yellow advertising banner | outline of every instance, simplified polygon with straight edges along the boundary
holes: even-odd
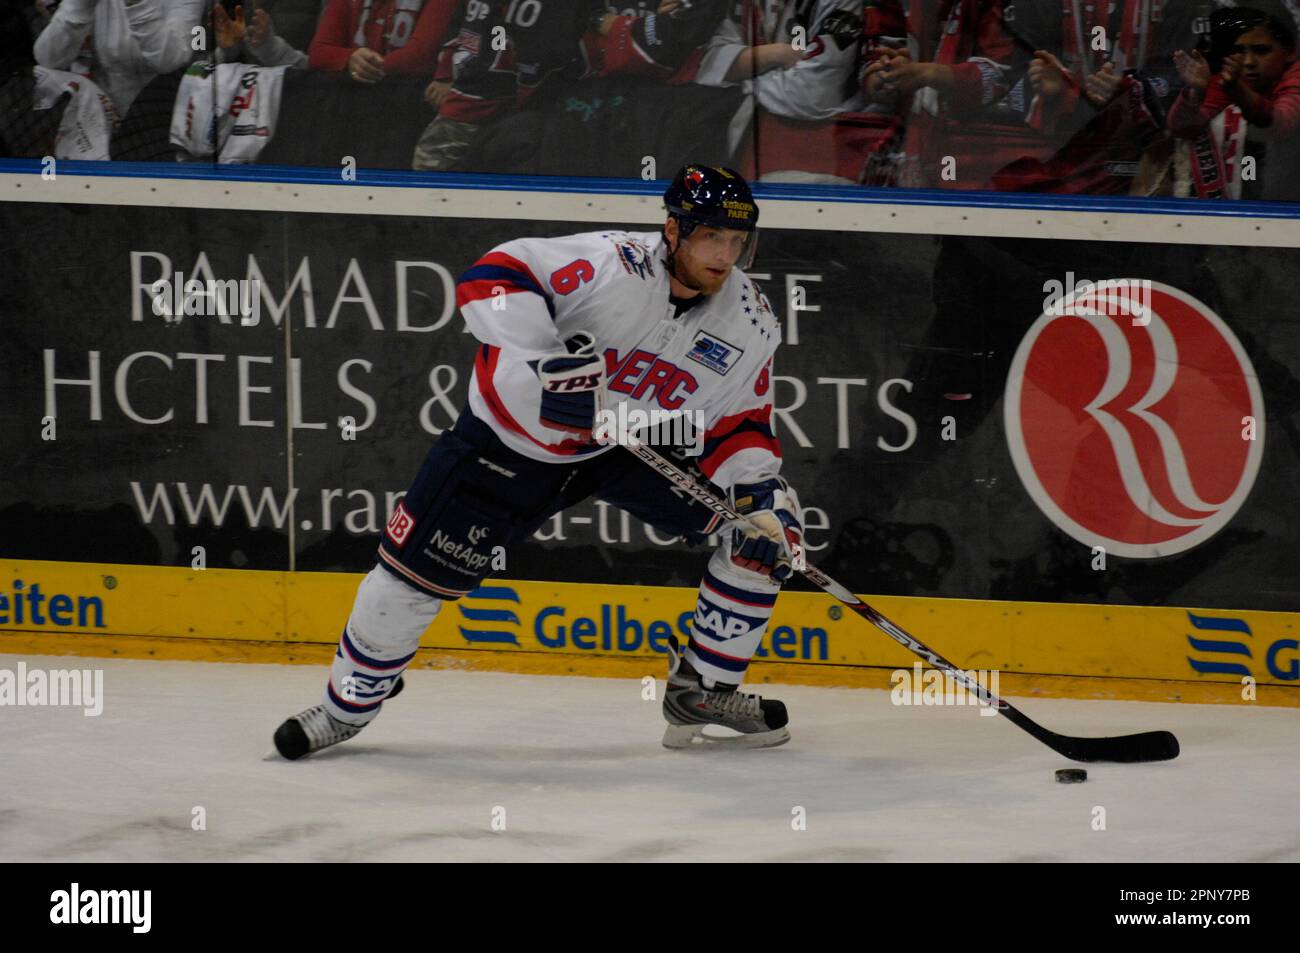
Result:
[[[1259,704],[1300,705],[1300,613],[864,596],[880,612],[961,668],[1001,672],[1004,691],[1089,697],[1240,702],[1257,692]],[[268,661],[320,661],[327,658],[350,611],[360,574],[300,573],[0,560],[0,651]],[[668,635],[687,636],[695,600],[693,589],[494,580],[457,602],[447,604],[421,641],[424,664],[599,675],[661,674]],[[749,678],[880,687],[890,685],[890,672],[911,668],[917,657],[822,592],[783,592]],[[197,643],[223,645],[220,652],[197,650]]]

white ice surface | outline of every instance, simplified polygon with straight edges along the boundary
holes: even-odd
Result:
[[[264,761],[280,720],[318,701],[327,669],[320,667],[28,657],[28,668],[103,668],[106,701],[99,718],[66,708],[0,707],[0,861],[57,860],[125,861],[476,860],[1291,861],[1300,860],[1300,712],[1295,709],[1029,699],[1019,706],[1049,728],[1071,734],[1109,734],[1163,728],[1178,734],[1184,753],[1174,762],[1150,765],[1089,765],[1086,784],[1057,784],[1052,772],[1069,763],[1006,721],[968,708],[895,708],[884,691],[763,686],[791,710],[792,742],[778,749],[717,752],[665,751],[658,704],[642,700],[639,680],[416,670],[407,674],[407,687],[358,738],[301,762]],[[206,810],[206,831],[190,828],[195,806]],[[791,828],[796,805],[806,810],[806,830]],[[1105,808],[1105,831],[1093,830],[1094,807]],[[491,829],[496,807],[504,808],[505,831]],[[20,657],[0,654],[0,668],[15,670]]]

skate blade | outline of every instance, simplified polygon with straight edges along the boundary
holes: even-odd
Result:
[[[662,741],[663,746],[670,749],[679,750],[696,748],[727,749],[768,748],[779,746],[790,740],[790,735],[787,727],[763,732],[725,736],[704,734],[705,725],[670,725],[666,728]]]

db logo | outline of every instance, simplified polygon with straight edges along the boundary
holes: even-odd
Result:
[[[1204,542],[1227,524],[1247,498],[1255,480],[1263,450],[1264,407],[1255,371],[1237,339],[1221,319],[1202,303],[1174,288],[1153,282],[1128,306],[1117,307],[1113,288],[1104,301],[1090,288],[1070,295],[1051,313],[1042,314],[1023,339],[1011,364],[1003,411],[1010,452],[1020,479],[1038,506],[1058,528],[1083,544],[1125,557],[1153,558],[1181,552]]]
[[[386,532],[390,539],[400,547],[404,544],[414,525],[414,521],[402,502],[399,502],[386,526]]]

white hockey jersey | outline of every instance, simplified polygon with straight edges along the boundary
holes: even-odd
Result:
[[[34,65],[32,70],[35,81],[33,96],[33,110],[51,109],[65,93],[70,95],[70,100],[62,115],[54,147],[54,157],[79,160],[110,161],[110,140],[117,116],[111,100],[98,86],[83,75]]]
[[[263,148],[274,138],[281,104],[285,66],[262,67],[240,63],[222,63],[212,67],[195,63],[183,77],[174,103],[169,140],[193,158],[211,158],[215,153],[220,163],[231,164],[255,163]]]
[[[470,408],[513,450],[534,460],[561,463],[614,448],[585,443],[539,422],[541,384],[529,362],[565,352],[564,341],[581,330],[592,335],[607,364],[607,407],[682,412],[702,421],[706,432],[699,466],[710,479],[724,488],[777,474],[782,454],[771,427],[773,355],[782,331],[764,294],[736,267],[718,292],[681,311],[671,302],[663,234],[601,231],[547,239],[527,238],[506,242],[479,259],[458,281],[457,302],[472,332],[481,342],[470,387]]]
[[[79,64],[87,39],[93,40],[88,65],[90,76],[111,99],[120,117],[125,116],[133,100],[154,77],[187,65],[194,59],[193,30],[207,22],[209,4],[204,0],[137,0],[129,4],[122,0],[64,0],[35,42],[32,50],[37,64],[54,69],[70,69]]]
[[[759,105],[770,113],[787,118],[811,121],[830,119],[839,113],[867,108],[857,79],[860,53],[857,43],[843,48],[821,34],[831,13],[861,11],[861,0],[802,0],[798,2],[779,2],[775,0],[749,0],[737,4],[737,10],[724,20],[711,40],[694,81],[700,85],[731,86],[724,77],[737,57],[749,47],[769,43],[792,43],[797,37],[796,28],[801,29],[808,52],[793,67],[771,70],[744,82],[747,94],[751,92]]]

